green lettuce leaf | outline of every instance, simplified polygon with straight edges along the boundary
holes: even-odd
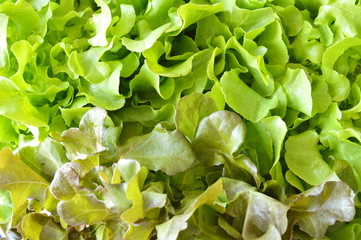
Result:
[[[330,69],[334,69],[338,72],[344,75],[347,75],[347,73],[351,72],[355,69],[351,68],[351,70],[348,65],[341,64],[343,63],[348,56],[346,55],[351,54],[360,54],[357,48],[361,43],[361,40],[358,38],[346,38],[341,41],[328,48],[324,53],[322,63],[323,61],[323,66]],[[351,48],[355,48],[354,52]],[[351,66],[354,64],[350,64]],[[352,61],[351,58],[350,61]]]
[[[38,15],[34,8],[25,0],[22,0],[16,3],[10,2],[4,2],[0,7],[0,13],[8,15],[11,21],[15,23],[16,32],[11,33],[16,35],[15,39],[26,39],[34,28],[37,26],[40,20]]]
[[[285,91],[287,98],[287,103],[289,107],[293,109],[304,113],[310,116],[312,112],[312,107],[313,105],[311,93],[311,84],[307,76],[305,71],[302,69],[294,69],[288,68],[281,83]]]
[[[122,122],[127,123],[131,123],[138,122],[145,126],[149,126],[153,127],[160,122],[165,121],[170,121],[174,118],[175,108],[172,104],[165,104],[161,109],[156,109],[148,105],[142,105],[131,107],[125,107],[118,111],[117,116]]]
[[[207,190],[200,194],[194,195],[184,199],[182,208],[177,215],[176,215],[169,220],[161,224],[156,227],[157,233],[157,237],[160,239],[177,239],[179,232],[187,228],[187,221],[193,214],[198,208],[205,204],[212,205],[214,204],[214,202],[223,189],[221,179],[215,183],[207,188]]]
[[[169,99],[172,95],[174,91],[174,80],[170,78],[166,80],[161,83],[161,79],[159,75],[158,75],[153,72],[155,71],[148,68],[147,65],[143,65],[138,75],[134,77],[130,83],[130,88],[132,92],[132,93],[137,92],[141,89],[141,91],[148,91],[153,88],[163,99]],[[150,88],[149,90],[147,89]]]
[[[348,239],[352,240],[357,239],[359,238],[361,233],[360,224],[360,220],[359,218],[355,218],[351,223],[347,224],[344,225],[339,228],[338,229],[327,234],[327,238],[328,237],[332,240],[340,239],[341,238],[345,237]]]
[[[319,65],[323,60],[325,49],[324,45],[320,43],[321,35],[320,30],[314,28],[310,22],[304,20],[302,25],[302,29],[300,33],[296,36],[294,40],[290,45],[290,53],[300,62],[305,64],[308,60]]]
[[[246,40],[243,47],[237,40],[233,36],[227,43],[227,49],[234,49],[242,58],[246,67],[247,67],[252,76],[254,80],[251,85],[252,89],[256,91],[259,94],[264,97],[271,95],[274,90],[274,82],[273,77],[268,70],[265,64],[263,57],[265,51],[264,47],[260,47],[256,46],[252,40],[247,41]]]
[[[157,40],[162,36],[165,31],[169,29],[171,23],[167,23],[155,29],[152,29],[149,23],[145,20],[137,22],[137,27],[139,30],[139,39],[134,40],[129,38],[125,37],[122,38],[122,43],[128,50],[136,52],[142,52],[152,47]]]
[[[26,164],[33,170],[40,175],[46,179],[50,181],[52,180],[54,176],[56,171],[62,167],[65,163],[69,161],[66,156],[66,153],[60,143],[49,138],[47,138],[36,147],[28,146],[21,148],[18,153],[19,156],[25,164]]]
[[[0,87],[1,91],[0,100],[1,104],[0,109],[0,114],[10,119],[15,120],[28,125],[39,127],[43,126],[47,126],[48,122],[48,117],[49,107],[45,105],[41,107],[35,107],[29,100],[26,94],[17,87],[14,82],[9,79],[0,76]]]
[[[245,148],[248,154],[254,163],[256,163],[261,175],[265,175],[269,172],[271,168],[275,166],[279,160],[283,143],[287,130],[286,126],[282,119],[276,116],[272,116],[274,117],[264,118],[259,122],[255,123],[249,122],[246,124],[247,128],[247,133],[245,141],[246,143],[244,148]]]
[[[9,61],[10,61],[8,52],[6,39],[7,33],[7,29],[8,21],[9,17],[8,16],[4,14],[0,14],[0,19],[2,23],[2,24],[0,27],[0,41],[1,45],[0,50],[0,72],[1,76],[4,76],[5,72],[6,73],[10,66],[9,65]]]
[[[108,45],[108,40],[107,42],[106,35],[107,29],[111,23],[111,14],[110,10],[108,6],[105,1],[99,0],[95,1],[100,8],[101,9],[101,13],[94,13],[92,17],[89,21],[89,23],[94,29],[94,31],[95,35],[87,41],[93,46],[98,46],[103,47],[107,45]]]
[[[132,206],[123,213],[121,217],[122,220],[131,223],[135,222],[140,219],[144,217],[145,214],[143,197],[141,193],[142,186],[144,181],[147,174],[147,170],[143,167],[141,167],[139,163],[133,160],[121,159],[118,163],[118,168],[123,175],[124,181],[128,182],[126,192],[127,199],[132,200]]]
[[[223,93],[225,97],[226,103],[235,111],[245,118],[249,120],[257,122],[268,115],[270,110],[277,106],[277,98],[265,98],[260,95],[252,89],[247,86],[238,76],[239,72],[238,70],[232,70],[229,72],[224,73],[221,79],[221,88]]]
[[[302,179],[308,183],[312,185],[317,185],[321,184],[331,176],[333,172],[331,167],[324,161],[320,152],[319,151],[318,140],[319,142],[319,135],[314,131],[309,130],[298,135],[290,136],[287,140],[285,144],[286,153],[285,155],[285,159],[289,169]]]
[[[121,15],[119,20],[114,27],[111,28],[111,32],[114,37],[118,37],[119,38],[128,33],[129,33],[134,26],[136,20],[136,16],[135,12],[134,7],[133,5],[125,4],[120,4]]]
[[[1,202],[0,207],[0,235],[1,235],[5,236],[5,232],[7,232],[11,227],[12,220],[13,214],[13,209],[14,207],[12,203],[11,194],[9,191],[5,190],[0,190],[0,198]]]
[[[205,117],[218,110],[214,101],[202,94],[195,93],[188,96],[184,97],[178,102],[175,117],[175,122],[178,130],[192,141],[195,135],[199,122]]]
[[[186,138],[177,130],[169,131],[161,125],[158,125],[151,133],[141,136],[131,138],[122,146],[119,149],[120,154],[125,158],[134,159],[138,161],[149,169],[154,170],[163,170],[166,174],[171,175],[187,170],[195,160],[195,157],[190,144]],[[172,165],[168,163],[172,161]]]
[[[359,145],[348,140],[344,139],[340,139],[333,134],[331,132],[330,134],[322,139],[323,143],[330,148],[329,156],[330,156],[337,159],[345,161],[350,165],[352,170],[351,171],[352,175],[348,175],[350,176],[354,175],[359,189],[361,183],[358,176],[361,174],[360,169],[359,162],[357,161],[360,147]]]
[[[13,212],[13,223],[16,224],[21,220],[25,213],[27,206],[27,198],[29,197],[42,201],[44,198],[44,191],[47,187],[50,184],[46,181],[39,175],[26,165],[18,158],[13,155],[11,151],[7,148],[3,148],[0,152],[0,159],[1,163],[0,166],[3,173],[0,179],[0,189],[8,190],[11,194],[12,203],[14,207]]]
[[[102,82],[105,78],[109,76],[111,71],[111,68],[108,63],[103,62],[99,61],[103,54],[112,47],[113,43],[111,41],[106,47],[91,48],[87,51],[81,52],[76,51],[72,51],[69,56],[68,65],[71,71],[76,75],[73,75],[77,78],[80,76],[84,77],[85,79],[94,84]]]
[[[40,214],[36,213],[29,213],[23,218],[20,226],[19,227],[19,231],[25,238],[37,240],[44,239],[48,237],[58,239],[68,239],[67,233],[62,228],[59,224],[55,223],[54,219],[45,215]]]

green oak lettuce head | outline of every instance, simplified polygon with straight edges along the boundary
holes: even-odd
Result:
[[[133,0],[4,0],[0,4],[0,237],[11,239],[165,239],[358,239],[361,226],[359,196],[361,188],[361,137],[360,133],[361,87],[361,26],[358,20],[361,13],[361,1],[321,0],[262,0]]]

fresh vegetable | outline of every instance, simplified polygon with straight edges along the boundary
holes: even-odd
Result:
[[[5,0],[0,5],[0,235],[9,239],[133,239],[351,239],[360,239],[361,141],[361,21],[361,2],[357,0],[133,0]]]

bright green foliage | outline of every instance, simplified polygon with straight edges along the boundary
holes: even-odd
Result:
[[[231,239],[359,239],[361,235],[360,207],[361,177],[361,4],[358,0],[105,0],[2,0],[0,4],[0,238],[41,240],[56,239],[68,240],[77,239]]]
[[[319,151],[318,147],[319,135],[314,131],[307,131],[298,135],[289,137],[285,144],[286,153],[285,158],[287,164],[290,170],[293,172],[303,180],[312,185],[318,185],[322,183],[327,179],[328,179],[333,172],[331,167],[323,160],[322,156]],[[305,159],[309,159],[311,161],[305,161]]]
[[[1,202],[0,207],[0,233],[3,235],[5,235],[6,231],[10,229],[11,227],[13,212],[13,206],[11,198],[11,194],[9,191],[5,190],[1,190],[0,193],[0,198]]]

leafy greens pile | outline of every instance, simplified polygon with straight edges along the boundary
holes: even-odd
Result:
[[[273,239],[359,239],[361,235],[361,205],[358,197],[361,189],[361,35],[361,2],[357,0],[79,0],[4,0],[0,5],[0,150],[0,235],[9,239],[132,239]]]

